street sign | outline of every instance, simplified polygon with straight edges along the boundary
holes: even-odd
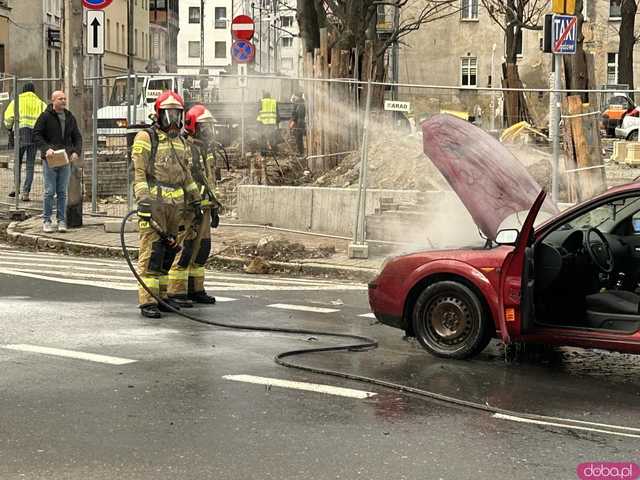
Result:
[[[105,12],[101,10],[87,10],[87,36],[86,34],[87,41],[87,54],[92,55],[104,55],[105,51],[104,38],[105,34],[105,30],[104,26],[105,22]]]
[[[93,10],[101,10],[109,6],[113,1],[114,0],[82,0],[82,3],[85,8]]]
[[[552,36],[551,40],[552,48],[552,53],[559,54],[575,54],[577,45],[577,17],[570,15],[554,15],[552,23]]]
[[[240,63],[242,64],[238,64],[238,86],[243,88],[247,87],[248,82],[247,75],[247,64],[245,63]]]
[[[387,111],[410,112],[410,102],[396,101],[392,101],[386,100],[383,108]]]
[[[231,49],[231,53],[234,60],[238,63],[247,63],[252,62],[255,56],[255,47],[250,41],[239,40],[234,42]]]
[[[255,26],[254,22],[252,18],[246,15],[237,15],[232,21],[231,29],[232,35],[235,40],[243,40],[248,41],[252,39],[255,31]]]

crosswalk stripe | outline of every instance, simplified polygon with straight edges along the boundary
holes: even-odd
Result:
[[[372,397],[377,393],[323,384],[318,384],[303,382],[291,381],[273,378],[262,377],[249,375],[224,375],[223,378],[228,380],[255,384],[279,387],[314,392],[359,399],[364,399]]]
[[[0,345],[1,348],[32,353],[38,353],[55,356],[91,361],[93,362],[114,365],[124,365],[136,362],[138,360],[125,359],[125,358],[109,356],[69,350],[22,344],[15,344],[13,345]]]
[[[279,304],[278,304],[272,304],[267,307],[286,310],[305,311],[309,312],[322,313],[333,313],[338,312],[341,310],[327,308],[306,306],[304,305]]]
[[[364,314],[358,315],[359,317],[370,318],[376,318],[375,315],[376,314],[370,313],[366,313],[368,314]]]

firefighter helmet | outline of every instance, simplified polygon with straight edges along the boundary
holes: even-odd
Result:
[[[184,124],[186,133],[191,136],[195,136],[198,130],[197,125],[206,123],[212,124],[216,121],[208,109],[202,105],[198,104],[189,109],[186,114]]]
[[[171,91],[165,91],[159,96],[157,98],[154,106],[158,123],[161,129],[166,132],[173,131],[179,131],[182,127],[182,121],[184,106],[184,101],[180,95]]]

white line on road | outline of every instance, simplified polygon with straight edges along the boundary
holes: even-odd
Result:
[[[319,313],[331,313],[338,312],[341,310],[335,309],[326,308],[318,307],[313,307],[301,305],[281,304],[272,304],[267,307],[288,310],[303,311]]]
[[[492,416],[497,419],[507,420],[515,422],[551,426],[574,430],[587,431],[597,433],[635,438],[640,438],[640,434],[625,433],[620,431],[607,430],[582,426],[574,425],[567,423],[550,422],[546,421],[508,415],[497,413]],[[603,424],[597,424],[604,427],[608,427],[617,430],[627,429],[629,428]],[[574,421],[568,419],[567,421],[572,422]],[[630,429],[635,431],[636,429]]]
[[[19,351],[44,354],[69,358],[84,360],[113,365],[124,365],[137,362],[137,360],[126,359],[124,358],[108,356],[68,350],[31,345],[19,344],[14,344],[12,345],[3,345],[1,348]]]
[[[290,381],[279,379],[246,375],[225,375],[223,378],[234,381],[271,386],[301,390],[340,396],[359,399],[365,399],[376,395],[376,393],[334,386],[301,382]]]
[[[370,318],[377,318],[374,316],[376,315],[372,313],[368,313],[366,314],[358,315],[359,317]]]

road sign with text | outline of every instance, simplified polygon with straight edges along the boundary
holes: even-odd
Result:
[[[577,45],[577,17],[570,15],[553,15],[551,44],[552,48],[552,53],[559,54],[575,54]]]

